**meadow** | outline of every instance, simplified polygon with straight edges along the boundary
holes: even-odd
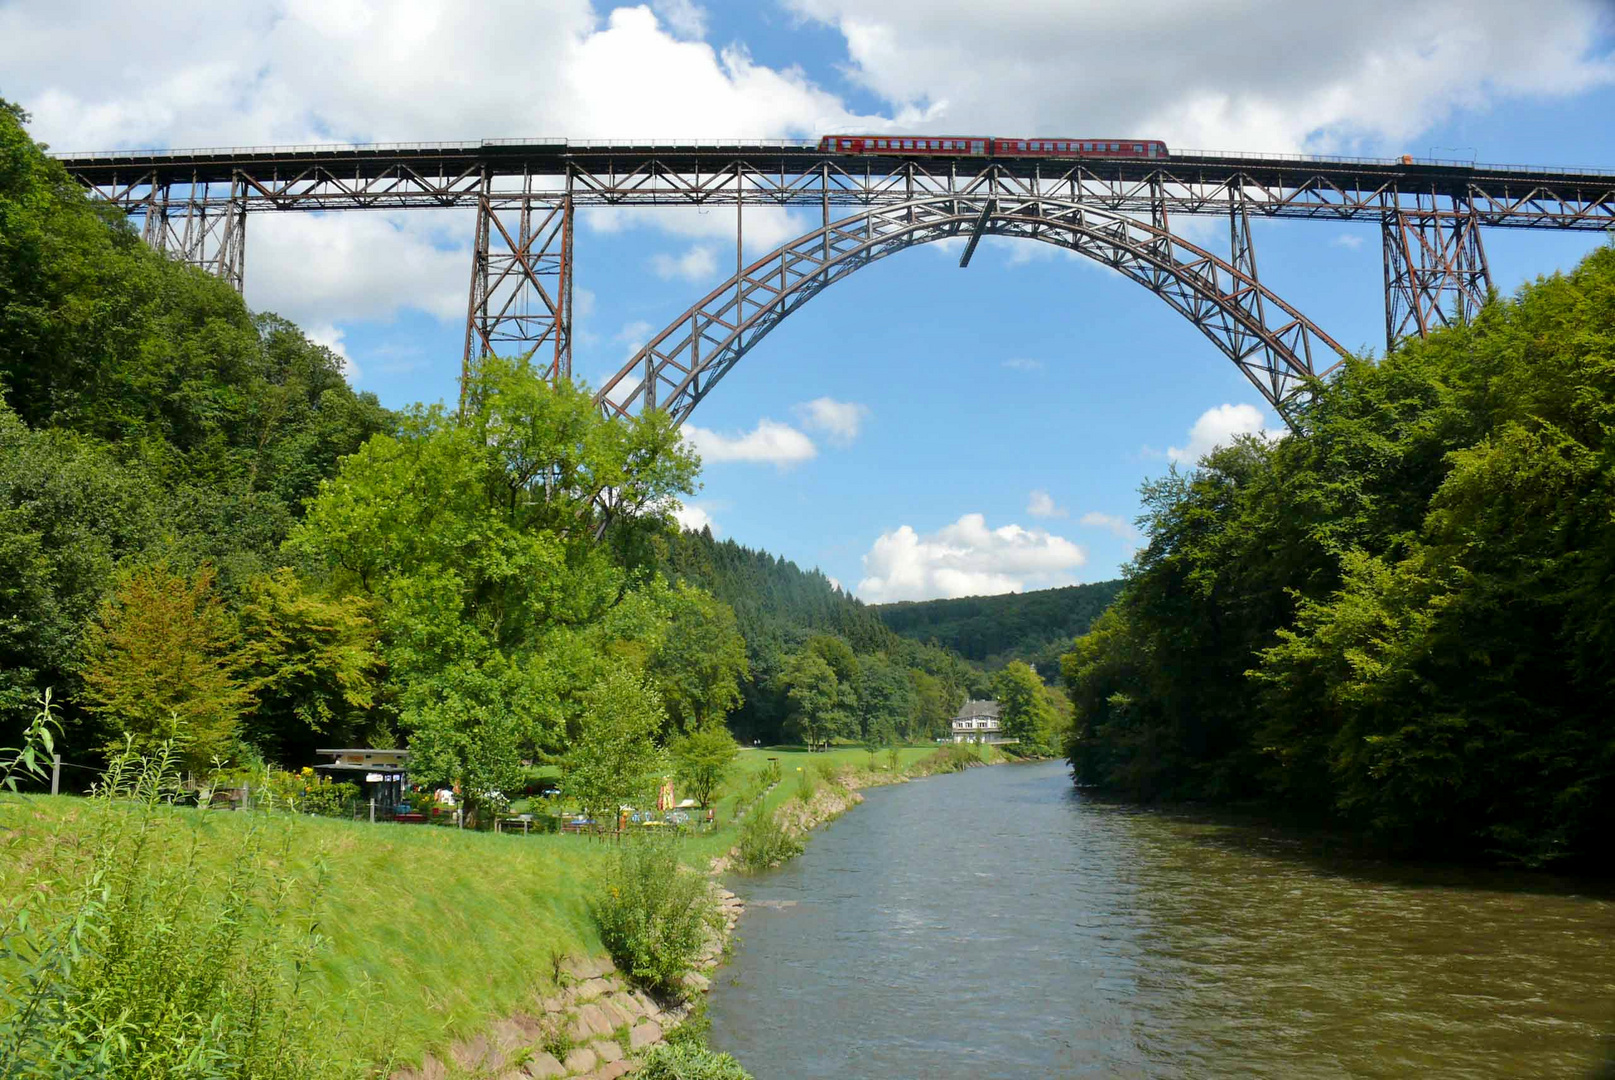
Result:
[[[591,890],[615,848],[614,840],[563,834],[515,834],[349,821],[294,814],[209,811],[163,806],[151,840],[154,862],[185,866],[184,878],[220,892],[243,850],[255,846],[280,878],[319,883],[318,931],[325,940],[310,966],[324,1031],[364,1061],[417,1061],[421,1053],[483,1029],[493,1020],[516,1012],[553,986],[562,957],[604,953],[588,907]],[[893,779],[887,750],[871,758],[862,748],[845,747],[810,754],[800,747],[744,748],[714,802],[716,821],[710,832],[692,828],[679,843],[680,858],[701,871],[736,843],[739,813],[775,810],[836,771],[857,770],[866,784]],[[81,875],[105,805],[78,797],[26,795],[0,798],[0,896],[13,897]],[[898,749],[897,771],[924,771],[938,748],[926,745]],[[763,777],[777,761],[780,781],[767,788]]]

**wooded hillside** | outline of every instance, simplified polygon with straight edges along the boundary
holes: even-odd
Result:
[[[1059,658],[1114,599],[1122,584],[1119,580],[1018,593],[886,604],[870,608],[886,626],[904,637],[921,642],[932,642],[994,670],[1016,659],[1034,666],[1047,681],[1058,679]]]

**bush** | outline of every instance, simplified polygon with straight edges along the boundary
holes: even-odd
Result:
[[[652,1050],[635,1076],[641,1080],[752,1080],[751,1075],[729,1054],[713,1051],[693,1042],[679,1044],[659,1045]]]
[[[754,872],[778,865],[801,853],[803,847],[800,841],[783,828],[773,813],[760,805],[745,818],[742,825],[737,850],[738,857],[747,870]]]
[[[198,857],[197,815],[173,805],[182,793],[172,748],[163,745],[155,757],[116,759],[81,817],[84,834],[56,838],[25,881],[11,881],[0,921],[0,1076],[20,1078],[91,1076],[108,1080],[147,1078],[264,1080],[363,1076],[359,1063],[342,1059],[326,1035],[327,1003],[311,994],[311,968],[327,944],[317,929],[324,881],[299,879],[285,871],[286,845],[269,843],[268,828],[255,830],[230,867],[210,873]]]
[[[690,970],[705,940],[704,927],[716,915],[703,877],[681,869],[674,840],[658,837],[637,837],[624,842],[613,859],[590,906],[604,944],[619,968],[638,984],[657,992],[679,992],[679,978]]]

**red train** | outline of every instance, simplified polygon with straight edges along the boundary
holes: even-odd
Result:
[[[821,137],[819,150],[826,153],[913,156],[938,156],[1063,158],[1080,157],[1167,158],[1169,154],[1166,145],[1158,140],[904,136],[834,135]]]

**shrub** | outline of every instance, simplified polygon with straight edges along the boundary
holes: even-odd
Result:
[[[750,1074],[729,1054],[713,1051],[693,1042],[659,1045],[652,1050],[635,1076],[641,1080],[753,1080]]]
[[[621,844],[590,906],[604,944],[621,970],[642,987],[661,992],[678,992],[680,977],[690,970],[705,940],[704,927],[716,915],[704,878],[680,868],[675,841],[659,837],[636,837]]]
[[[778,865],[799,854],[803,849],[801,842],[783,828],[773,813],[760,805],[746,817],[742,825],[737,850],[738,857],[747,870],[754,872]]]

